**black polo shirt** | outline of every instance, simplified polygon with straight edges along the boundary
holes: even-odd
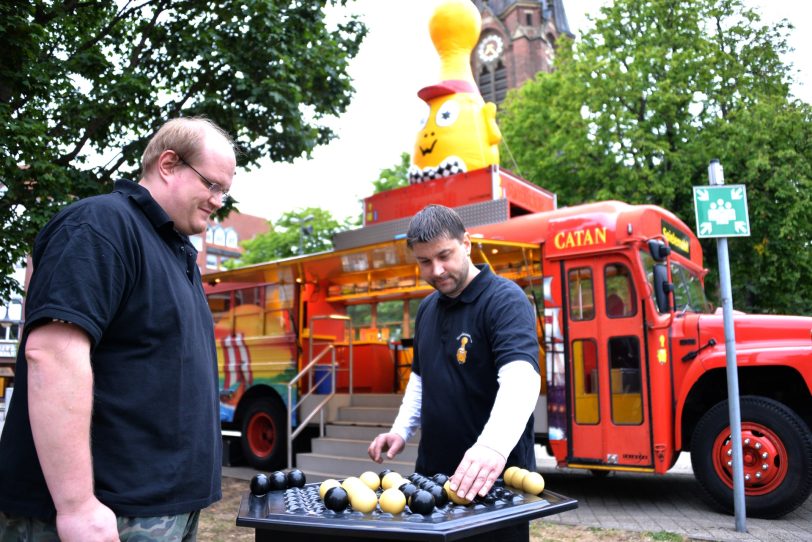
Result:
[[[94,390],[91,441],[96,496],[119,516],[170,516],[204,508],[220,498],[221,441],[219,423],[218,377],[212,317],[203,294],[200,274],[195,263],[197,254],[187,237],[176,232],[169,218],[145,188],[131,181],[117,181],[113,193],[82,200],[63,209],[38,235],[33,254],[34,272],[27,293],[24,331],[17,360],[15,387],[0,446],[0,510],[13,514],[47,518],[56,514],[34,448],[27,408],[27,368],[24,353],[28,334],[35,326],[58,318],[82,328],[90,337]]]
[[[415,346],[412,369],[422,379],[421,434],[416,468],[418,472],[429,474],[439,473],[452,474],[468,449],[475,443],[489,418],[498,389],[498,370],[504,364],[515,361],[524,361],[531,364],[538,373],[538,344],[535,313],[526,295],[517,284],[493,274],[487,265],[478,267],[481,271],[455,299],[435,291],[421,302],[416,316],[415,333]],[[507,464],[531,469],[535,467],[533,420],[532,414],[521,438],[509,456]]]

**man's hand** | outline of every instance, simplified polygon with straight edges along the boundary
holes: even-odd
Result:
[[[467,450],[461,462],[450,480],[450,488],[456,492],[458,496],[472,501],[477,494],[484,497],[488,492],[502,471],[507,460],[499,453],[485,446],[476,444]]]
[[[112,510],[93,497],[87,502],[80,505],[77,509],[66,512],[58,511],[56,521],[58,533],[61,541],[66,542],[120,542],[116,517]]]
[[[405,440],[400,436],[395,433],[381,433],[373,440],[368,449],[368,454],[371,459],[377,463],[382,463],[383,459],[382,454],[386,451],[386,458],[392,459],[404,449],[405,445]]]

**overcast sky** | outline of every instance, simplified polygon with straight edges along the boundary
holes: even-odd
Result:
[[[411,152],[423,107],[416,93],[421,88],[439,81],[439,61],[428,34],[428,21],[437,0],[359,0],[349,4],[353,11],[361,14],[369,30],[358,55],[351,63],[350,70],[356,92],[352,103],[345,114],[330,123],[339,137],[328,145],[316,149],[311,160],[300,159],[291,164],[275,164],[265,160],[261,168],[249,172],[239,171],[231,191],[239,203],[238,208],[244,213],[261,216],[274,221],[287,211],[313,207],[326,208],[339,220],[361,214],[360,200],[372,194],[372,184],[381,170],[397,164],[401,152]],[[802,83],[794,88],[795,95],[812,104],[812,39],[802,37],[809,28],[812,3],[793,0],[746,0],[747,4],[757,8],[766,22],[774,22],[784,18],[790,19],[796,27],[790,36],[790,43],[795,50],[788,59],[800,72],[796,78]],[[588,27],[587,15],[596,15],[606,0],[563,0],[571,30],[577,35]]]

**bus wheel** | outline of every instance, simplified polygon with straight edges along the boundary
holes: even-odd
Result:
[[[272,470],[283,466],[286,443],[287,423],[284,410],[274,401],[268,398],[257,398],[248,407],[243,418],[241,443],[244,456],[249,465],[258,470]]]
[[[742,454],[746,511],[749,516],[765,518],[776,518],[791,512],[804,502],[812,489],[812,436],[804,421],[790,408],[772,399],[754,396],[743,396],[740,401],[742,436]],[[691,441],[691,460],[695,476],[713,504],[730,514],[734,513],[733,494],[732,442],[729,424],[728,401],[723,401],[712,408],[699,420]]]

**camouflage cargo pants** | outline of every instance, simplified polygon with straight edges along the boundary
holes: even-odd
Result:
[[[196,542],[199,515],[200,511],[173,516],[149,517],[142,518],[136,517],[117,517],[117,525],[121,542]],[[9,516],[0,511],[0,542],[58,542],[55,523],[32,518]]]

